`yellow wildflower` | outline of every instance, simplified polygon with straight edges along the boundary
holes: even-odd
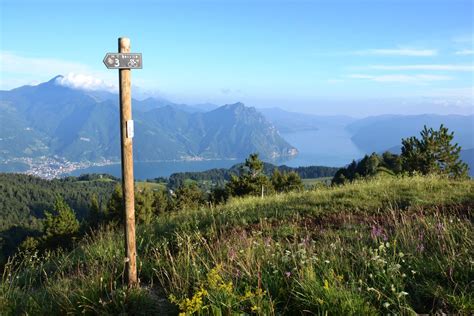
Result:
[[[328,280],[325,279],[324,282],[324,289],[328,290],[329,289],[329,285]]]

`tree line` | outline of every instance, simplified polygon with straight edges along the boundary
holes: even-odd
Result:
[[[171,189],[175,189],[182,185],[188,181],[191,180],[199,182],[204,182],[206,181],[213,184],[213,186],[224,186],[227,182],[231,180],[232,175],[238,175],[245,163],[241,163],[235,165],[228,169],[223,168],[215,169],[199,172],[183,172],[171,174],[168,180],[161,178],[156,179],[157,182],[167,182],[168,187]],[[339,168],[335,167],[315,166],[306,166],[294,168],[285,165],[277,166],[269,163],[263,162],[262,171],[266,176],[271,176],[275,170],[288,173],[293,172],[297,173],[302,179],[328,177],[333,177]]]

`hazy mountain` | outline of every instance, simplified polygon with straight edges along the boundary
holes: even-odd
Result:
[[[469,168],[470,168],[469,173],[471,177],[474,177],[474,148],[470,148],[472,149],[461,150],[460,155],[461,160],[468,164]]]
[[[72,161],[108,159],[119,159],[119,117],[117,99],[106,93],[102,94],[86,92],[58,85],[55,78],[36,86],[25,86],[8,91],[0,91],[0,148],[1,158],[50,156],[55,155],[65,157]],[[142,101],[133,100],[133,116],[136,128],[134,144],[134,154],[137,161],[164,160],[242,158],[253,152],[259,152],[264,159],[295,155],[296,150],[280,137],[275,127],[253,108],[247,107],[240,103],[221,107],[209,112],[191,111],[189,107],[158,99],[147,99]]]
[[[285,133],[301,131],[317,130],[320,128],[330,126],[344,126],[354,121],[355,119],[348,116],[339,115],[329,116],[322,116],[286,111],[277,107],[267,108],[258,109],[265,117],[275,125],[278,130]]]
[[[386,115],[366,118],[356,121],[346,127],[353,134],[352,139],[355,144],[365,152],[380,152],[401,145],[401,139],[413,136],[419,137],[421,131],[424,125],[438,129],[442,123],[451,131],[453,131],[455,136],[454,140],[464,149],[474,148],[474,115],[440,115],[427,114],[423,115],[404,116],[398,115]]]

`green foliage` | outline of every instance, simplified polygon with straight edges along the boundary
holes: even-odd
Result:
[[[63,246],[68,244],[71,238],[78,233],[80,226],[79,222],[76,217],[74,212],[65,202],[62,198],[57,198],[54,209],[52,212],[45,211],[44,236],[42,237],[48,245],[54,247],[57,245]]]
[[[90,208],[88,217],[87,222],[88,222],[90,227],[92,228],[96,228],[99,224],[101,220],[101,212],[99,204],[97,195],[93,195],[91,199]]]
[[[251,154],[246,160],[244,165],[240,169],[239,176],[232,175],[230,181],[226,184],[227,188],[232,196],[242,196],[249,195],[258,196],[270,193],[273,191],[273,187],[270,181],[263,171],[263,162],[259,159],[258,154]]]
[[[153,202],[152,206],[155,214],[157,215],[161,215],[170,210],[171,206],[170,199],[170,197],[165,190],[161,190],[157,191],[154,191]]]
[[[186,184],[181,186],[176,190],[175,195],[174,207],[172,208],[175,210],[192,209],[196,209],[205,204],[205,197],[201,189],[194,183]]]
[[[62,198],[57,198],[53,212],[46,211],[45,214],[44,232],[47,238],[65,236],[77,233],[80,226],[78,220],[77,220],[73,210],[68,206]]]
[[[88,219],[91,200],[94,195],[100,197],[102,201],[107,201],[112,192],[115,183],[113,178],[99,175],[75,177],[51,180],[45,180],[31,176],[20,174],[10,174],[0,173],[0,266],[8,256],[13,254],[21,243],[28,237],[35,238],[41,235],[43,231],[43,220],[45,216],[45,210],[54,209],[57,196],[61,196],[74,211],[79,220]]]
[[[226,182],[230,181],[232,175],[236,175],[240,174],[240,170],[245,165],[241,163],[235,165],[228,169],[215,169],[199,172],[181,172],[170,175],[168,182],[168,187],[173,190],[184,184],[186,180],[193,180],[199,183],[200,185],[204,183],[212,183],[212,187],[205,189],[211,189],[217,187],[223,187]],[[276,166],[272,164],[263,162],[263,171],[267,176],[271,176],[275,169],[283,173],[286,172],[288,173],[293,172],[297,173],[302,179],[329,177],[333,177],[336,172],[339,168],[319,166],[310,166],[293,168],[284,165],[282,166]]]
[[[154,209],[155,196],[154,192],[148,189],[144,189],[135,193],[135,206],[136,218],[138,222],[142,222],[146,224],[150,223],[155,215],[155,207]]]
[[[468,166],[460,160],[460,155],[461,147],[457,144],[451,144],[454,137],[454,132],[449,133],[447,128],[442,125],[438,131],[426,127],[420,132],[421,138],[412,137],[402,140],[402,152],[400,156],[386,152],[381,156],[374,153],[369,156],[367,155],[359,162],[353,161],[348,167],[339,169],[336,173],[332,181],[333,184],[341,184],[361,178],[372,177],[376,175],[394,175],[406,172],[410,174],[420,173],[424,175],[431,174],[440,174],[455,177],[466,177],[468,173]]]
[[[348,167],[339,169],[336,173],[332,181],[332,184],[342,184],[362,178],[367,178],[379,175],[390,175],[392,176],[401,172],[402,171],[400,156],[386,152],[381,156],[377,155],[375,152],[370,155],[366,155],[359,162],[353,161]]]
[[[278,169],[275,169],[270,180],[276,192],[288,192],[297,190],[298,191],[303,190],[303,183],[299,175],[295,172],[285,172],[281,173]]]
[[[107,203],[105,215],[106,221],[110,221],[123,222],[124,207],[123,200],[123,193],[121,184],[116,184],[113,191],[111,196]]]
[[[419,172],[426,175],[431,173],[440,174],[456,177],[467,177],[468,168],[466,164],[460,160],[460,154],[461,148],[457,143],[453,144],[454,132],[449,133],[447,128],[441,125],[438,131],[431,128],[424,127],[420,134],[421,138],[411,137],[406,139],[402,139],[402,152],[401,157],[404,170],[410,173]]]
[[[75,213],[66,203],[62,198],[58,197],[56,200],[53,211],[45,211],[45,218],[43,222],[43,231],[42,235],[35,237],[28,236],[20,245],[21,249],[29,251],[55,249],[59,247],[67,247],[71,246],[72,242],[79,234],[80,224],[76,217]]]
[[[225,204],[228,200],[230,196],[230,192],[224,187],[216,187],[211,190],[209,197],[209,201],[214,205],[221,204]]]

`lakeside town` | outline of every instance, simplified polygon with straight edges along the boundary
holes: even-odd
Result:
[[[70,161],[63,157],[55,156],[49,157],[43,156],[34,158],[28,157],[13,158],[2,161],[1,164],[7,165],[14,164],[20,164],[25,165],[25,170],[17,172],[20,173],[31,175],[50,180],[51,179],[63,177],[68,175],[74,171],[80,169],[85,169],[90,167],[111,165],[118,162],[106,159],[96,162],[87,161],[75,162]]]

